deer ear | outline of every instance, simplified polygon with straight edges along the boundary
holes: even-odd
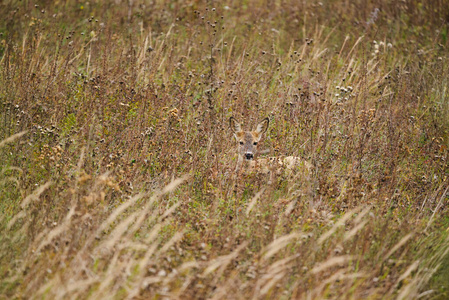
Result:
[[[255,132],[261,136],[261,135],[267,131],[269,125],[269,121],[268,117],[264,119],[257,125]]]
[[[241,126],[239,122],[233,117],[231,117],[230,120],[230,127],[231,129],[235,134],[242,131],[241,128]]]

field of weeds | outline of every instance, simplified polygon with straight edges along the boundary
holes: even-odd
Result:
[[[449,298],[448,217],[449,74],[448,51],[449,1],[432,1],[312,1],[274,0],[218,1],[122,1],[51,1],[5,0],[0,6],[0,299],[445,299]],[[247,131],[267,116],[271,123],[259,146],[263,157],[295,156],[313,166],[309,169],[301,165],[291,172],[278,170],[270,177],[257,171],[236,173],[237,145],[229,125],[231,115],[241,122]]]

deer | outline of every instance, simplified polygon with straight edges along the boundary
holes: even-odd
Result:
[[[290,173],[297,167],[304,166],[307,170],[311,170],[311,164],[308,162],[298,157],[293,156],[281,157],[258,158],[258,144],[267,130],[270,122],[268,117],[259,122],[254,131],[244,131],[240,123],[232,116],[229,120],[231,129],[238,144],[238,159],[236,169],[236,173],[240,173],[244,164],[248,166],[247,170],[260,173],[273,175],[275,173],[279,174],[284,170]]]

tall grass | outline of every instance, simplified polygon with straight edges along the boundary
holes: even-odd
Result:
[[[87,1],[5,1],[1,3],[0,40],[0,227],[0,294],[4,298],[76,299],[203,298],[223,299],[416,298],[446,297],[447,290],[439,267],[447,263],[448,119],[448,4],[444,1],[412,1],[393,3],[386,1],[247,1],[192,1]],[[313,165],[310,171],[300,167],[294,174],[276,174],[273,181],[263,174],[234,174],[236,160],[234,140],[228,126],[229,116],[236,116],[247,128],[268,115],[271,125],[260,147],[271,156],[297,155]]]

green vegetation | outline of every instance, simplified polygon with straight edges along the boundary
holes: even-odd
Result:
[[[0,231],[0,299],[206,299],[413,299],[445,299],[448,294],[448,208],[449,172],[448,159],[449,131],[448,1],[276,1],[272,0],[222,1],[5,1],[0,2]],[[278,172],[273,179],[254,171],[235,174],[236,146],[227,120],[234,115],[248,129],[267,115],[271,125],[258,148],[271,150],[263,156],[297,156],[313,165],[311,172],[300,166],[293,174]]]

